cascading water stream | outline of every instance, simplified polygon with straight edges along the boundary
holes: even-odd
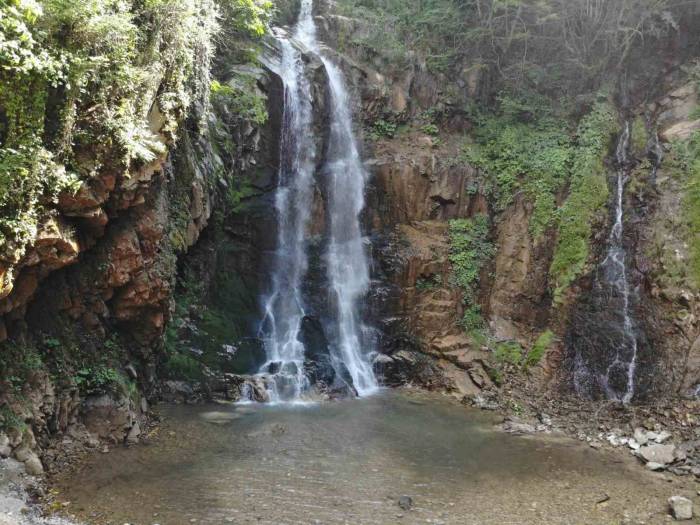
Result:
[[[298,29],[299,39],[320,57],[328,76],[331,99],[330,133],[325,170],[328,179],[330,223],[330,237],[326,255],[328,279],[331,287],[337,323],[334,332],[334,359],[343,363],[351,376],[354,387],[361,396],[370,393],[378,387],[371,363],[371,353],[366,351],[369,331],[361,322],[357,311],[358,302],[368,291],[370,282],[369,263],[366,255],[359,217],[364,207],[364,191],[367,175],[362,163],[353,131],[349,97],[342,72],[320,49],[316,36],[316,29],[313,17],[313,0],[302,0]]]
[[[299,399],[310,386],[304,371],[305,349],[300,339],[302,322],[306,314],[301,289],[308,267],[306,238],[313,202],[315,147],[312,128],[313,114],[310,85],[306,78],[301,54],[286,38],[278,38],[283,52],[280,74],[285,88],[285,109],[281,136],[279,186],[276,198],[276,206],[279,219],[278,247],[276,251],[271,293],[265,303],[265,317],[261,329],[264,335],[267,361],[260,371],[270,377],[270,397],[274,401]],[[316,36],[312,0],[302,0],[300,14],[294,37],[320,58],[328,75],[331,104],[327,160],[323,173],[327,177],[328,197],[327,207],[329,236],[325,256],[334,312],[328,318],[334,320],[325,328],[329,336],[334,367],[346,369],[358,394],[367,395],[378,387],[372,368],[368,329],[361,323],[357,305],[370,288],[369,263],[366,255],[359,217],[364,207],[364,189],[366,177],[353,131],[349,99],[342,72],[321,51]]]
[[[265,314],[261,329],[265,343],[267,360],[260,371],[273,379],[268,385],[271,401],[299,399],[309,386],[304,370],[305,347],[299,339],[302,322],[306,315],[301,290],[301,286],[308,267],[306,236],[312,210],[315,160],[315,144],[311,134],[312,120],[311,87],[306,78],[301,54],[287,38],[278,38],[283,55],[279,70],[284,87],[284,109],[281,132],[279,180],[275,201],[278,220],[278,241],[274,259],[271,293],[265,302]]]
[[[605,277],[622,300],[621,316],[623,320],[622,325],[622,345],[618,347],[615,358],[608,368],[606,375],[602,378],[603,384],[609,398],[617,399],[629,403],[634,395],[634,382],[637,360],[637,353],[638,349],[637,340],[630,312],[630,289],[627,275],[626,258],[623,235],[624,231],[623,223],[624,189],[627,177],[626,170],[628,163],[628,154],[630,139],[630,125],[627,121],[616,150],[617,173],[616,179],[615,221],[609,237],[607,257],[602,264]],[[610,385],[610,377],[617,369],[623,370],[626,377],[626,384],[624,393]]]
[[[611,332],[607,336],[606,343],[610,348],[596,349],[597,360],[609,355],[609,363],[598,373],[597,382],[607,398],[629,403],[635,395],[635,378],[638,356],[638,336],[631,312],[631,301],[632,295],[628,278],[624,240],[624,189],[628,178],[630,135],[630,123],[626,122],[619,139],[616,151],[616,177],[614,201],[614,223],[609,235],[606,256],[598,268],[594,294],[600,298],[596,310],[606,309],[605,314],[609,320],[605,328]],[[574,371],[574,381],[576,389],[580,394],[588,394],[591,389],[592,364],[584,359],[579,348],[575,358]]]

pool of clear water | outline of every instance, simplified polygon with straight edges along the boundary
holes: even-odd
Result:
[[[159,407],[162,423],[145,444],[93,456],[71,475],[55,481],[60,500],[69,502],[68,511],[87,523],[140,525],[252,523],[267,524],[377,524],[400,523],[468,524],[591,523],[660,523],[666,521],[666,500],[674,489],[662,476],[639,469],[633,458],[599,451],[572,440],[541,436],[525,437],[506,434],[494,428],[497,416],[464,407],[445,397],[415,392],[383,391],[371,398],[299,406],[223,405]],[[414,504],[409,511],[398,506],[400,496],[409,496]]]

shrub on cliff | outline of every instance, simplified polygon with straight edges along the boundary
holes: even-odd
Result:
[[[10,0],[0,7],[0,206],[0,250],[14,263],[21,257],[23,246],[32,240],[41,218],[51,210],[59,192],[76,190],[81,183],[107,170],[119,170],[127,176],[131,167],[150,161],[164,152],[164,142],[174,138],[179,121],[195,99],[208,97],[208,66],[213,47],[211,41],[217,27],[217,10],[212,0],[91,0],[80,2],[61,0]],[[163,122],[156,128],[149,124],[148,116],[153,110],[154,100]]]
[[[570,188],[568,198],[558,212],[558,239],[550,271],[556,301],[562,300],[564,293],[571,283],[583,273],[589,258],[592,225],[606,208],[608,191],[604,161],[608,154],[613,133],[617,130],[616,117],[612,106],[606,102],[599,102],[581,121],[578,128],[571,172]]]
[[[493,244],[490,239],[489,217],[485,215],[477,215],[469,219],[457,219],[450,221],[449,228],[450,252],[454,283],[461,288],[466,311],[464,323],[466,328],[476,328],[479,324],[480,312],[477,302],[477,298],[479,279],[483,268],[493,256],[495,252]]]

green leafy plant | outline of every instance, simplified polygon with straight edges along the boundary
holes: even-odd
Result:
[[[608,153],[611,138],[616,128],[615,114],[610,104],[606,102],[600,102],[595,105],[590,113],[583,118],[578,127],[576,147],[574,151],[569,196],[558,212],[559,233],[550,272],[554,288],[555,301],[561,301],[565,292],[571,283],[582,274],[589,257],[592,225],[604,211],[607,202],[608,190],[604,160]]]
[[[417,290],[422,291],[428,291],[437,288],[441,287],[443,283],[441,275],[437,274],[433,274],[426,276],[420,276],[417,280],[415,285]]]
[[[550,329],[541,334],[535,342],[530,350],[524,358],[523,363],[523,368],[526,370],[534,366],[538,365],[548,349],[549,349],[555,340],[555,335]]]
[[[676,281],[678,285],[687,286],[687,278],[694,287],[700,287],[700,132],[696,132],[686,140],[672,142],[668,156],[664,161],[663,168],[675,178],[683,186],[682,205],[682,217],[678,234],[689,246],[689,262],[687,266],[682,262],[679,268],[678,261],[675,256],[669,257],[665,266],[676,269]]]
[[[428,135],[435,137],[439,134],[439,130],[438,126],[432,123],[431,123],[423,125],[420,129],[421,131],[422,132]]]
[[[179,351],[170,354],[166,364],[166,372],[168,376],[173,379],[191,381],[199,381],[202,377],[202,368],[200,363],[191,356],[183,352]]]
[[[27,427],[25,422],[20,418],[7,406],[2,406],[0,409],[0,431],[7,432],[14,429],[23,432]]]
[[[477,301],[477,290],[480,274],[485,265],[492,257],[495,252],[494,246],[489,238],[490,233],[489,220],[486,215],[477,215],[470,219],[457,219],[450,221],[449,228],[450,250],[450,260],[452,267],[454,283],[462,289],[465,308],[464,326],[467,331],[481,327],[483,323],[479,321],[481,314]]]
[[[511,365],[519,368],[523,362],[523,348],[516,342],[509,341],[507,342],[501,342],[496,344],[494,352],[494,357],[497,363],[501,365]]]
[[[219,11],[213,0],[88,0],[83,2],[8,0],[0,5],[0,184],[0,255],[16,261],[36,235],[40,223],[52,211],[60,194],[75,192],[86,180],[101,173],[105,165],[118,169],[128,178],[132,171],[164,154],[167,144],[175,139],[177,127],[195,100],[204,106],[209,96],[209,66],[214,49],[212,36],[217,32]],[[263,11],[270,8],[269,3],[250,0],[230,0],[238,5],[235,20],[244,31],[260,33],[265,22]]]
[[[514,195],[523,189],[534,202],[534,210],[530,222],[530,232],[534,238],[540,237],[555,220],[556,203],[555,195],[568,180],[573,146],[566,121],[554,115],[552,109],[553,103],[546,98],[535,96],[512,97],[504,94],[499,99],[498,113],[486,115],[478,111],[474,116],[477,126],[474,133],[475,142],[465,145],[464,159],[479,169],[490,185],[492,197],[498,210],[503,210],[511,203]]]
[[[379,140],[383,138],[393,138],[397,131],[397,125],[389,121],[383,119],[379,119],[373,123],[369,131],[369,138],[374,141]]]
[[[227,110],[235,114],[240,118],[247,120],[259,126],[263,125],[267,122],[268,116],[266,104],[267,100],[263,93],[257,88],[255,78],[249,75],[239,74],[232,79],[228,84],[222,84],[216,80],[211,81],[211,92],[214,104],[222,105],[226,106]]]
[[[84,396],[97,394],[114,393],[119,392],[119,389],[125,385],[125,378],[114,368],[104,365],[99,365],[81,368],[76,372],[74,380],[76,384]]]
[[[466,307],[461,323],[465,330],[473,336],[485,328],[485,324],[482,312],[481,307],[475,303]],[[478,337],[474,338],[478,340]]]
[[[689,172],[688,180],[683,201],[684,211],[689,228],[690,258],[690,272],[693,280],[696,287],[700,288],[700,133],[696,133],[690,140],[689,147],[692,152],[692,159],[688,166]]]

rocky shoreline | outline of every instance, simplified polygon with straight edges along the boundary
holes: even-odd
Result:
[[[499,410],[505,414],[504,431],[532,433],[541,432],[558,432],[589,444],[590,448],[599,449],[604,448],[625,451],[635,456],[650,470],[667,472],[676,476],[690,477],[700,484],[700,401],[696,399],[675,399],[659,400],[653,404],[626,405],[619,402],[583,400],[560,392],[536,392],[523,378],[513,378],[510,384],[498,394],[486,392],[464,398],[463,402],[484,409]]]
[[[38,499],[47,493],[45,480],[26,474],[22,463],[12,459],[0,459],[0,525],[76,525],[75,522],[70,522],[59,516],[45,516],[41,505],[37,504]]]
[[[505,432],[523,435],[554,434],[568,437],[587,444],[592,449],[637,457],[640,467],[653,472],[665,481],[692,489],[695,494],[700,495],[700,401],[693,399],[672,399],[644,405],[626,405],[619,402],[583,400],[560,392],[535,392],[530,384],[521,377],[511,377],[503,392],[487,391],[463,398],[461,403],[485,410],[497,411],[503,415],[503,421],[498,427]],[[691,498],[673,495],[669,499],[669,517],[678,520],[690,519],[695,515]]]

